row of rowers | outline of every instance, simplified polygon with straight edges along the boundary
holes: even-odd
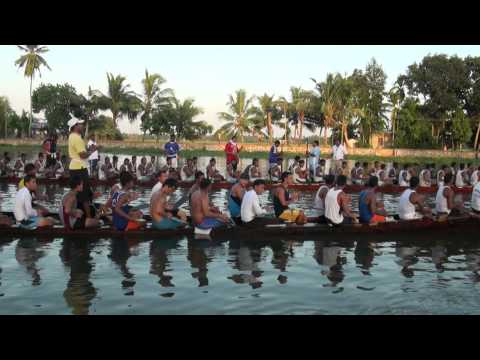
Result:
[[[360,193],[358,215],[352,211],[352,197],[343,191],[347,183],[347,177],[343,175],[327,175],[325,184],[319,188],[314,199],[313,208],[316,216],[307,219],[302,211],[294,207],[300,196],[297,192],[290,193],[289,186],[293,184],[293,177],[291,173],[285,172],[281,174],[280,184],[271,190],[272,194],[274,214],[269,214],[260,204],[259,197],[265,190],[265,181],[259,178],[251,184],[247,176],[242,175],[237,183],[232,187],[228,196],[228,207],[230,217],[223,213],[209,201],[209,195],[211,180],[206,178],[199,170],[195,175],[195,181],[187,196],[190,205],[191,225],[206,230],[234,223],[240,226],[257,226],[287,222],[295,222],[302,225],[307,222],[326,223],[334,225],[357,223],[373,224],[386,221],[389,215],[375,193],[379,177],[370,176],[365,190]],[[113,187],[108,201],[97,210],[92,204],[80,204],[78,194],[83,191],[83,181],[75,176],[71,180],[71,191],[64,196],[59,212],[61,220],[66,228],[73,230],[100,226],[100,217],[112,223],[114,229],[122,231],[135,230],[146,226],[143,213],[129,204],[139,197],[134,190],[134,177],[129,172],[121,172],[120,177],[120,184]],[[158,182],[153,188],[150,203],[151,226],[155,229],[174,229],[188,225],[186,214],[169,203],[169,197],[177,188],[177,179],[169,178],[167,171],[160,171]],[[30,229],[53,225],[55,220],[44,217],[47,210],[35,206],[33,199],[37,188],[35,176],[27,175],[24,179],[24,187],[15,194],[15,218],[19,225]],[[450,172],[444,176],[444,184],[439,187],[435,202],[435,211],[437,216],[446,216],[466,213],[479,218],[480,212],[480,182],[476,185],[472,192],[471,209],[466,209],[463,203],[455,199],[452,189],[453,176]],[[401,220],[410,220],[432,216],[432,209],[425,204],[425,197],[415,191],[420,182],[418,176],[412,176],[408,187],[399,198],[398,215]]]

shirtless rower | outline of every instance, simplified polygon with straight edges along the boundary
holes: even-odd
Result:
[[[289,186],[293,185],[293,175],[289,172],[285,172],[280,176],[281,184],[275,187],[271,190],[272,192],[274,211],[276,217],[282,220],[290,222],[295,222],[297,219],[302,220],[306,218],[303,211],[295,209],[290,209],[290,205],[297,201],[299,197],[298,193],[294,192],[291,196],[288,190]]]
[[[211,181],[208,179],[203,179],[200,183],[200,187],[191,196],[191,213],[193,224],[194,226],[204,230],[208,230],[222,226],[223,226],[231,220],[227,216],[217,211],[211,207],[208,195],[211,187]]]
[[[435,207],[437,216],[450,216],[448,215],[456,216],[460,215],[464,210],[463,205],[459,203],[455,205],[455,196],[454,192],[451,188],[453,184],[453,175],[449,173],[444,176],[444,184],[440,185],[437,192],[435,202]]]
[[[269,172],[270,178],[272,182],[278,182],[280,178],[282,171],[282,167],[283,159],[281,158],[277,158],[277,163],[272,165],[269,170]]]
[[[371,176],[367,184],[367,189],[361,192],[359,196],[359,217],[360,223],[369,224],[374,224],[381,223],[385,222],[388,215],[383,206],[382,202],[377,201],[377,197],[375,191],[379,184],[379,179],[375,176]]]
[[[260,173],[259,160],[256,158],[254,158],[248,172],[250,182],[253,182],[258,179],[262,178],[261,171]]]
[[[335,182],[335,175],[327,175],[325,178],[325,184],[320,186],[318,190],[314,199],[314,208],[316,215],[318,218],[317,222],[323,224],[327,223],[325,216],[325,198],[329,190],[334,186]]]
[[[83,180],[79,177],[75,176],[70,179],[70,186],[71,190],[63,197],[59,212],[61,221],[65,228],[69,230],[78,230],[88,228],[99,227],[99,222],[98,218],[87,218],[82,210],[78,208],[77,196],[79,192],[83,191]]]
[[[228,197],[228,208],[230,215],[232,219],[237,225],[241,225],[241,212],[240,214],[241,208],[242,200],[245,193],[249,184],[249,177],[242,173],[238,182],[232,186],[229,192]]]
[[[26,175],[24,178],[24,187],[17,192],[15,196],[15,206],[14,213],[16,221],[22,227],[32,230],[39,227],[52,226],[54,223],[54,219],[45,217],[48,212],[43,208],[34,208],[32,195],[37,189],[36,177],[31,175]]]
[[[337,178],[335,187],[331,188],[327,193],[325,200],[325,216],[329,224],[336,225],[349,224],[358,222],[357,216],[351,211],[351,196],[345,193],[344,189],[347,184],[347,176],[341,175],[337,177]]]
[[[179,211],[175,212],[168,204],[168,198],[172,193],[176,191],[178,185],[176,180],[169,178],[165,182],[159,192],[158,192],[152,197],[150,205],[150,213],[152,217],[152,228],[160,230],[169,229],[176,229],[186,225],[186,217],[184,213]]]
[[[157,173],[156,178],[157,182],[152,189],[150,197],[150,202],[154,194],[161,190],[162,187],[165,182],[168,178],[168,173],[166,170],[162,169]]]
[[[106,155],[104,162],[105,163],[100,166],[100,169],[99,176],[101,180],[108,180],[114,178],[118,174],[116,174],[114,169],[109,157],[107,156]]]
[[[238,165],[236,160],[232,160],[232,161],[228,163],[226,168],[227,174],[227,182],[234,184],[239,180],[241,172],[237,168]]]
[[[143,215],[141,211],[130,206],[129,202],[136,200],[138,196],[131,191],[134,186],[134,179],[130,172],[122,172],[120,175],[120,181],[122,188],[114,193],[112,197],[113,217],[113,224],[115,229],[121,231],[136,230],[142,227],[142,222],[138,221],[143,219]]]
[[[427,216],[431,215],[431,209],[425,205],[425,197],[417,193],[416,190],[419,184],[419,177],[413,176],[410,180],[409,188],[404,191],[400,197],[398,210],[399,212],[399,216],[401,220],[410,220],[419,219],[423,218],[423,214]]]
[[[206,175],[207,179],[210,179],[214,181],[224,181],[224,178],[216,168],[216,162],[215,158],[211,158],[209,162],[209,164],[206,169]]]
[[[303,184],[307,183],[308,175],[307,168],[306,170],[305,164],[305,160],[301,159],[302,160],[299,160],[298,164],[294,169],[293,177],[294,181],[294,183],[299,184]]]
[[[187,163],[182,167],[181,172],[181,176],[183,181],[191,182],[194,181],[195,170],[193,166],[193,162],[192,159],[188,158],[187,161]]]

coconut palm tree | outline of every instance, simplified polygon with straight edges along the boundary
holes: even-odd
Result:
[[[333,128],[336,124],[336,117],[338,110],[339,95],[340,89],[339,84],[343,77],[339,74],[335,74],[328,73],[326,78],[324,82],[319,83],[315,79],[311,78],[311,79],[316,85],[315,87],[319,95],[318,101],[320,101],[321,105],[322,112],[324,117],[324,144],[327,145],[327,134],[328,128]]]
[[[228,104],[229,112],[222,112],[218,113],[219,118],[227,122],[221,128],[217,130],[217,134],[228,136],[238,135],[242,142],[245,134],[251,134],[253,128],[254,120],[258,113],[253,104],[253,97],[248,98],[245,90],[241,89],[235,92],[234,96],[230,94]]]
[[[395,134],[397,123],[396,125],[399,109],[400,111],[400,106],[405,96],[404,91],[396,84],[389,90],[388,95],[389,104],[391,108],[391,119],[390,117],[391,122],[392,140],[393,146],[395,143]]]
[[[126,78],[120,75],[115,76],[111,73],[107,73],[108,89],[107,96],[98,90],[93,91],[93,95],[98,96],[103,110],[110,110],[112,114],[112,120],[115,127],[118,127],[118,119],[127,116],[130,121],[134,121],[142,109],[142,103],[138,96],[133,91],[129,90],[130,85],[125,83]]]
[[[277,110],[277,112],[282,114],[281,118],[286,122],[283,123],[285,131],[284,135],[285,141],[288,145],[288,139],[290,135],[290,130],[288,126],[289,123],[288,118],[289,105],[290,105],[288,101],[285,97],[281,96],[276,100],[274,101],[274,105]]]
[[[144,140],[146,132],[149,129],[152,111],[156,105],[161,106],[165,104],[174,97],[173,89],[168,88],[162,90],[161,85],[167,81],[159,74],[149,74],[147,69],[145,72],[145,77],[142,81],[143,91],[143,98],[142,107],[143,113],[141,117],[141,128],[143,132],[143,140]]]
[[[274,99],[274,95],[270,96],[266,93],[259,97],[257,96],[256,98],[259,104],[258,110],[259,122],[262,128],[266,127],[269,141],[270,145],[273,140],[273,124],[280,118],[280,114],[276,108]]]
[[[51,69],[45,59],[40,55],[49,51],[49,50],[46,46],[32,45],[24,45],[26,46],[16,45],[19,49],[25,52],[20,58],[15,61],[15,65],[19,68],[24,68],[24,76],[30,78],[30,113],[29,132],[29,136],[31,136],[31,129],[33,117],[32,106],[32,92],[33,80],[37,71],[40,77],[41,77],[40,67],[44,66],[50,70]]]
[[[301,89],[301,87],[290,87],[291,102],[292,110],[298,115],[294,117],[295,131],[294,136],[300,140],[302,140],[303,136],[303,129],[304,125],[305,115],[308,111],[311,105],[313,93],[312,92]]]

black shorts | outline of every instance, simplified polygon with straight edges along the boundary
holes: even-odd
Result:
[[[166,209],[166,213],[167,212],[171,213],[174,217],[178,217],[178,213],[179,209],[175,209],[169,210],[171,209]]]

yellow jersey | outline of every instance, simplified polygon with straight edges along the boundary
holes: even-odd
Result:
[[[86,148],[85,143],[80,135],[76,133],[70,133],[68,140],[68,148],[69,156],[71,160],[69,167],[70,170],[77,170],[86,169],[88,165],[85,159],[81,159],[80,153],[86,152]]]

